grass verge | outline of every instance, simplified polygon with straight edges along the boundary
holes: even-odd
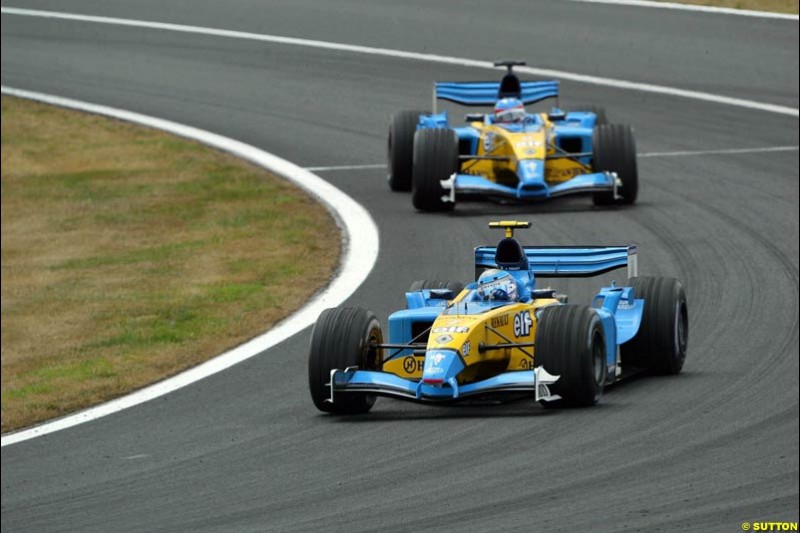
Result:
[[[329,280],[340,258],[340,233],[327,211],[303,192],[256,167],[196,143],[123,122],[3,96],[2,107],[2,432],[23,427],[110,399],[191,367],[268,329],[272,324],[294,311]]]

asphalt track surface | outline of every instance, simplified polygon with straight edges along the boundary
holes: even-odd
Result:
[[[449,215],[415,214],[406,195],[389,193],[381,170],[327,172],[323,175],[370,210],[381,231],[381,254],[370,278],[347,303],[371,308],[384,321],[413,279],[470,279],[472,246],[496,241],[486,222],[497,217],[532,219],[533,228],[520,236],[528,243],[639,243],[641,273],[676,276],[684,281],[690,304],[690,353],[682,376],[639,379],[609,390],[598,408],[547,412],[531,402],[441,408],[380,399],[368,417],[334,418],[316,413],[306,389],[307,330],[250,360],[179,391],[109,417],[2,449],[2,531],[357,531],[431,529],[438,531],[738,531],[742,521],[798,519],[798,152],[640,158],[641,200],[629,209],[597,209],[585,197],[523,207],[475,203],[460,205]],[[431,80],[492,78],[492,72],[291,46],[2,15],[2,84],[123,108],[195,126],[238,139],[305,166],[367,165],[384,160],[386,119],[394,109],[427,107]],[[667,85],[798,107],[798,22],[601,5],[548,2],[467,3],[407,6],[370,2],[141,1],[137,3],[51,0],[2,5],[182,23],[488,59],[518,56],[537,66]],[[798,119],[677,98],[564,82],[562,102],[604,103],[613,121],[634,125],[640,153],[798,145]],[[597,282],[558,282],[574,302],[588,299]],[[492,38],[473,39],[479,29]]]

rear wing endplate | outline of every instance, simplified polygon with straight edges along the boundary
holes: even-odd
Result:
[[[628,278],[638,276],[637,245],[632,245],[622,246],[592,247],[580,246],[569,247],[559,246],[527,246],[523,247],[529,262],[529,268],[538,277],[591,277],[622,268],[627,268]],[[483,246],[475,249],[475,262],[476,268],[496,268],[495,256],[496,247]]]
[[[466,106],[491,106],[495,104],[500,96],[501,82],[435,82],[433,94],[433,109],[436,113],[436,100],[446,100]],[[525,104],[531,104],[549,98],[558,96],[559,81],[547,81],[527,81],[519,82],[520,88],[519,98]]]

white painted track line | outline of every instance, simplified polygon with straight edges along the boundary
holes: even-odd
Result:
[[[365,164],[363,165],[355,165],[333,166],[305,167],[304,168],[309,171],[316,172],[332,171],[353,170],[378,169],[386,168],[387,164]]]
[[[455,65],[467,67],[496,70],[492,62],[458,57],[413,52],[282,36],[167,23],[36,10],[2,7],[0,11],[4,14],[85,22],[152,29],[283,44],[420,61]],[[671,87],[601,77],[556,70],[527,67],[517,67],[516,71],[521,73],[610,87],[665,95],[698,100],[796,117],[800,115],[797,108]]]
[[[357,289],[370,273],[378,256],[379,244],[378,230],[369,213],[349,196],[314,174],[274,155],[235,140],[185,125],[119,109],[2,86],[0,90],[4,94],[35,100],[59,106],[107,116],[157,129],[197,141],[247,160],[289,180],[314,196],[330,210],[344,233],[343,256],[338,273],[328,286],[292,315],[279,323],[267,332],[204,363],[182,373],[115,400],[27,429],[3,435],[0,443],[2,447],[88,422],[156,398],[191,384],[261,353],[313,324],[322,310],[342,304]]]
[[[672,2],[665,2],[646,0],[572,0],[570,1],[581,3],[590,3],[640,7],[700,12],[714,14],[734,15],[758,18],[778,19],[798,21],[798,15],[761,11],[730,8],[688,4]]]
[[[800,146],[773,146],[771,147],[764,147],[702,150],[688,151],[656,152],[647,152],[636,154],[640,158],[650,158],[682,156],[724,155],[763,153],[781,152],[800,151]],[[387,164],[365,164],[363,165],[327,166],[311,167],[305,167],[308,171],[327,172],[357,170],[386,169]]]
[[[743,148],[707,150],[683,151],[661,152],[647,152],[638,154],[638,157],[643,158],[671,157],[676,156],[691,156],[714,155],[723,155],[746,154],[760,153],[783,152],[798,151],[800,148],[799,146],[775,146],[771,147]]]

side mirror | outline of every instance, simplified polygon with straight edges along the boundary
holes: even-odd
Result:
[[[485,114],[481,113],[469,113],[465,115],[465,121],[468,122],[485,122]]]
[[[451,289],[430,289],[430,299],[441,299],[450,300],[454,299],[456,295],[454,293]]]
[[[548,114],[548,120],[553,121],[558,121],[565,120],[567,115],[565,111],[561,109],[557,108],[553,108]]]

